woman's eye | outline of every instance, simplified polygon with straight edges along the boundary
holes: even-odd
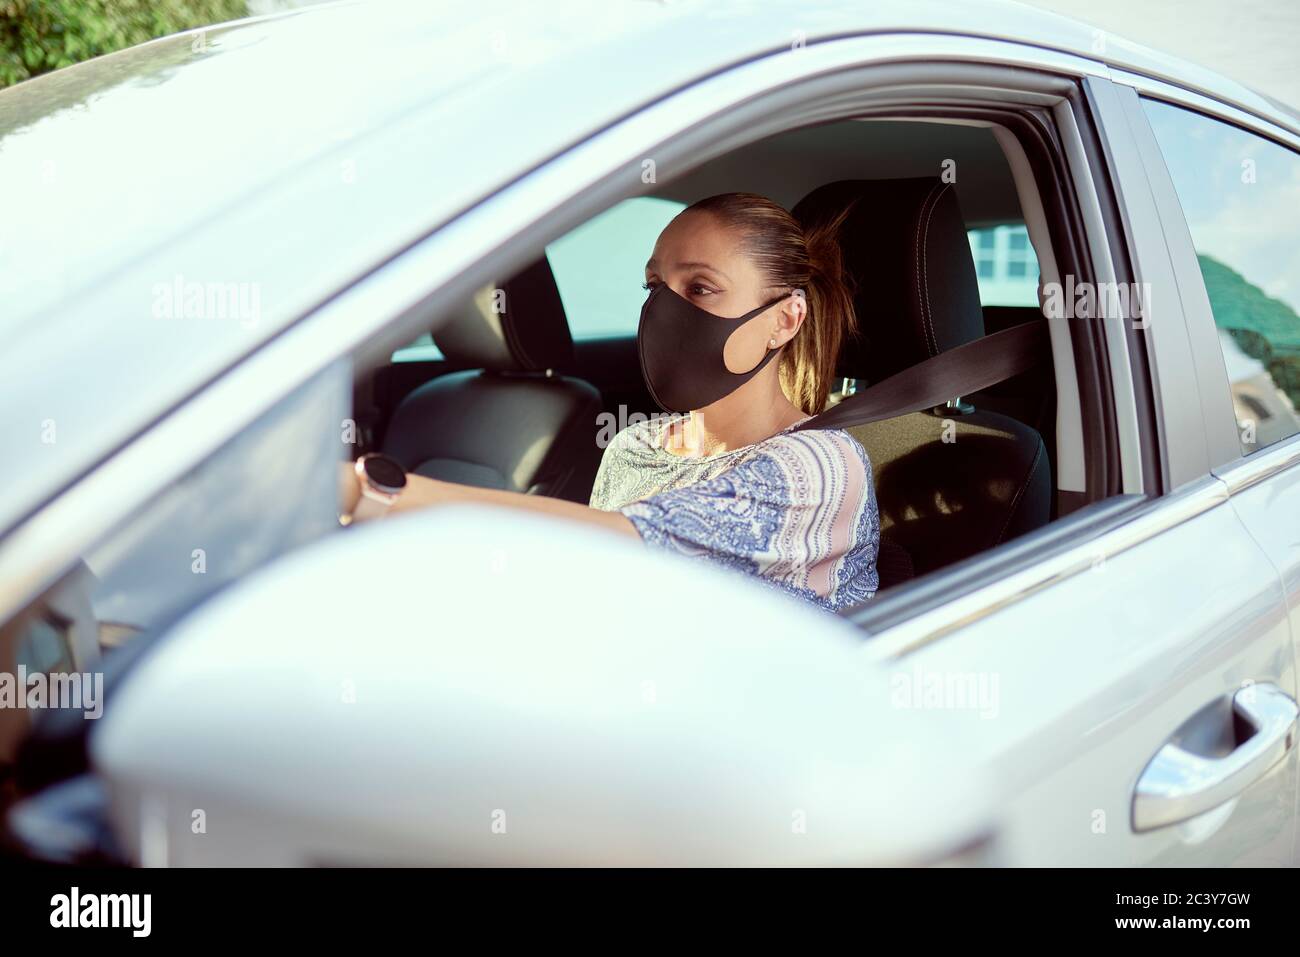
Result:
[[[714,290],[708,286],[696,283],[686,286],[686,294],[693,296],[705,296],[714,294]],[[660,282],[656,280],[648,280],[642,283],[642,288],[647,291],[652,291],[660,285]]]

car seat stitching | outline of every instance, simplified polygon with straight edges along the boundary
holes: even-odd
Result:
[[[918,211],[914,245],[915,262],[914,266],[918,306],[922,314],[923,323],[922,328],[923,336],[926,340],[927,350],[929,350],[929,343],[925,327],[925,302],[921,295],[922,291],[923,277],[921,262],[921,232],[924,221],[926,207],[939,184],[935,184],[930,190]]]
[[[922,277],[925,294],[925,303],[926,309],[922,312],[928,328],[930,339],[932,343],[931,356],[939,355],[939,348],[937,342],[937,336],[934,331],[932,319],[933,312],[928,281],[928,232],[933,213],[946,190],[950,187],[952,183],[943,183],[941,188],[937,194],[932,193],[934,200],[925,219],[925,227],[923,237],[919,240],[920,252],[923,264]]]
[[[994,544],[1000,544],[1018,507],[1018,503],[1039,463],[1044,449],[1044,445],[1040,438],[1034,459],[1020,487],[1012,501],[1011,506],[998,537]]]

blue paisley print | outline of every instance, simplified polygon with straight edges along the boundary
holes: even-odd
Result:
[[[859,443],[843,430],[784,431],[758,444],[708,457],[676,455],[663,447],[664,430],[677,416],[652,420],[621,431],[605,451],[591,499],[592,507],[623,512],[647,544],[751,575],[785,592],[832,611],[870,600],[879,585],[876,564],[880,530],[869,460]]]

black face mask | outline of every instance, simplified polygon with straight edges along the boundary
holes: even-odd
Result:
[[[703,408],[724,397],[750,380],[780,351],[771,348],[753,369],[735,374],[726,368],[723,358],[725,345],[733,333],[756,316],[789,296],[785,294],[737,318],[719,317],[695,305],[661,282],[652,290],[642,308],[638,331],[638,349],[643,377],[654,401],[666,412],[680,413]]]

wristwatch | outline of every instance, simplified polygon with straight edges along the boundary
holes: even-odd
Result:
[[[358,478],[361,494],[351,514],[352,521],[364,521],[385,516],[397,501],[407,483],[406,473],[401,464],[391,457],[381,454],[366,454],[357,459],[354,466]]]

